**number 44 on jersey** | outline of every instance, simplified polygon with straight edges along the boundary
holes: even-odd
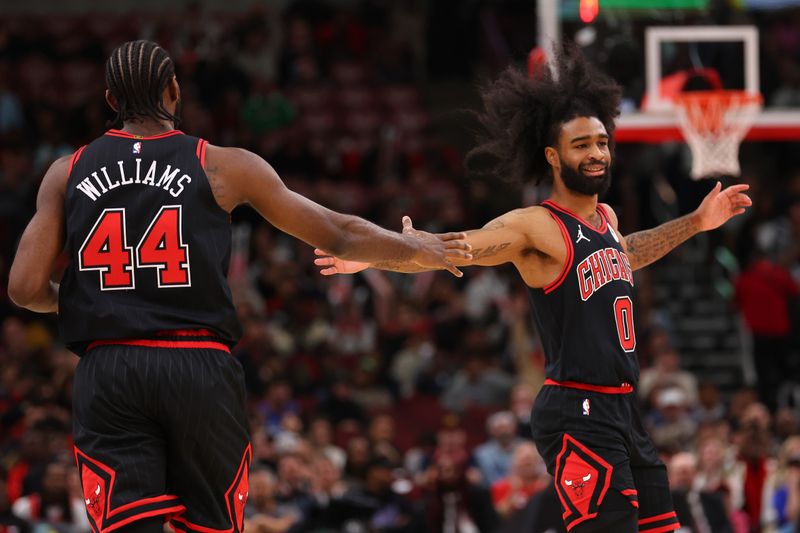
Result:
[[[151,268],[156,269],[158,288],[185,287],[191,286],[188,245],[184,243],[182,232],[182,210],[180,205],[162,207],[150,224],[135,249],[128,245],[127,229],[124,208],[107,208],[100,215],[87,236],[78,252],[79,267],[80,271],[99,271],[100,290],[123,290],[135,288],[136,269]]]

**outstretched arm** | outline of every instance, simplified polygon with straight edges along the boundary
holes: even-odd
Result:
[[[379,261],[403,261],[429,268],[446,269],[455,275],[461,274],[451,263],[451,259],[469,256],[467,247],[461,240],[464,234],[450,233],[436,237],[430,234],[405,235],[386,230],[361,218],[332,211],[288,189],[271,166],[259,156],[242,149],[209,146],[206,157],[206,173],[218,204],[228,211],[241,204],[250,204],[267,220],[281,230],[318,248],[328,250],[345,259],[368,262]]]
[[[744,213],[746,207],[752,205],[751,199],[744,193],[750,186],[743,184],[735,185],[722,190],[721,182],[717,182],[716,186],[712,189],[695,211],[682,217],[669,221],[654,228],[634,233],[624,237],[623,245],[633,270],[642,268],[658,260],[697,233],[718,228],[734,216]]]
[[[63,249],[65,236],[64,203],[70,156],[66,156],[54,162],[45,174],[37,196],[37,210],[21,237],[9,275],[8,293],[13,302],[32,311],[44,313],[58,312],[58,284],[51,282],[50,278],[56,260]]]
[[[524,249],[533,247],[530,238],[524,229],[522,210],[514,210],[490,222],[480,229],[467,231],[465,241],[471,248],[471,257],[453,258],[452,263],[457,266],[493,266],[513,261]],[[351,274],[370,268],[406,273],[414,273],[436,269],[422,267],[408,261],[378,261],[373,263],[348,261],[316,248],[315,252],[319,257],[315,261],[315,265],[323,267],[321,271],[322,275]],[[403,234],[414,235],[419,232],[413,226],[410,217],[405,216],[403,220]]]

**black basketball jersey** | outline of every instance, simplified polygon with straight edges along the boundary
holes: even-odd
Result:
[[[632,270],[615,231],[611,226],[602,207],[597,208],[602,223],[596,228],[572,212],[549,200],[542,203],[559,226],[567,248],[567,257],[561,275],[545,288],[530,290],[534,318],[539,330],[545,354],[545,373],[547,378],[560,382],[575,382],[604,386],[618,386],[624,383],[636,384],[639,374],[633,318],[633,281]]]
[[[59,323],[62,340],[79,355],[90,341],[109,339],[148,339],[163,331],[206,329],[230,346],[237,342],[241,331],[226,278],[231,252],[230,216],[216,202],[204,170],[206,141],[175,130],[151,137],[134,136],[119,130],[111,131],[77,151],[72,158],[65,199],[67,268],[61,283],[59,295]]]

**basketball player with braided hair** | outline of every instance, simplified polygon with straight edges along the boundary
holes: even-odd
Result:
[[[93,532],[124,531],[160,533],[166,520],[180,533],[241,532],[251,458],[242,366],[229,353],[242,334],[226,278],[231,251],[230,212],[238,205],[249,204],[276,227],[308,243],[359,261],[410,261],[424,268],[444,268],[460,276],[450,260],[469,257],[463,234],[392,233],[357,217],[335,213],[287,189],[266,161],[243,149],[218,147],[175,129],[179,114],[180,90],[169,54],[155,43],[135,40],[115,49],[106,63],[107,101],[116,113],[116,127],[71,155],[54,162],[42,180],[35,214],[21,238],[10,274],[9,295],[16,304],[38,312],[58,312],[62,342],[81,356],[75,375],[73,402],[73,436],[87,512]],[[69,263],[59,286],[49,279],[61,251],[65,249]]]
[[[741,184],[722,189],[718,182],[694,212],[651,229],[624,236],[618,230],[617,218],[611,207],[598,201],[611,182],[613,121],[619,112],[620,89],[610,78],[592,69],[575,46],[568,46],[534,79],[511,67],[483,91],[484,110],[478,115],[486,131],[485,139],[467,155],[468,166],[479,158],[494,161],[493,173],[513,181],[552,179],[552,194],[543,204],[514,210],[486,224],[482,229],[467,232],[467,241],[472,247],[472,259],[455,261],[460,266],[492,266],[512,262],[528,287],[534,316],[546,355],[546,382],[534,405],[531,419],[533,438],[551,473],[562,507],[565,526],[571,532],[664,532],[680,528],[672,506],[665,468],[642,424],[635,389],[639,374],[634,326],[633,272],[655,261],[698,232],[715,229],[752,204]],[[353,273],[369,267],[401,272],[417,272],[423,269],[405,262],[356,263],[316,250],[322,274]],[[406,233],[416,232],[407,216],[403,222]]]

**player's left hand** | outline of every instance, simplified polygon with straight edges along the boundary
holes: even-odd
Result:
[[[716,229],[733,217],[744,213],[746,207],[752,205],[752,200],[743,192],[750,188],[748,184],[739,184],[728,187],[723,190],[719,181],[703,200],[699,207],[695,211],[696,222],[701,232]]]
[[[354,274],[370,267],[370,263],[365,263],[354,261],[349,261],[343,260],[319,249],[315,249],[314,253],[319,257],[314,260],[315,265],[321,267],[320,273],[325,276],[329,276],[339,274]]]

